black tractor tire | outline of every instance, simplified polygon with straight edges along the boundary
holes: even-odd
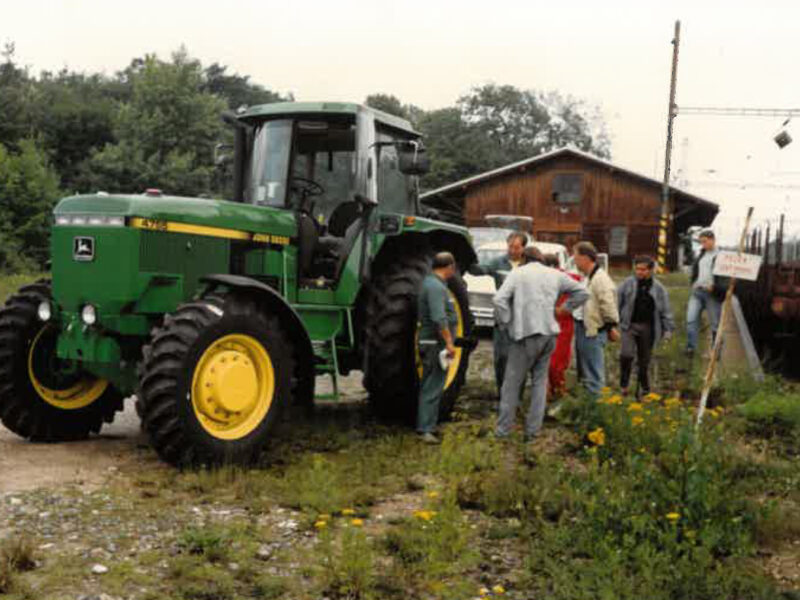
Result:
[[[377,276],[371,286],[366,311],[365,364],[364,384],[369,394],[369,402],[374,413],[384,419],[398,419],[410,424],[415,422],[418,402],[419,380],[416,342],[417,330],[417,302],[423,279],[430,270],[431,258],[427,252],[402,256],[393,261],[384,272]],[[440,406],[440,421],[449,419],[464,383],[468,366],[470,349],[463,348],[456,376],[445,389]],[[463,337],[471,337],[473,328],[473,319],[470,313],[466,288],[460,276],[455,276],[447,284],[460,306],[464,328]]]
[[[57,328],[40,320],[37,313],[40,303],[52,300],[51,285],[46,279],[31,285],[25,286],[9,298],[0,312],[0,420],[9,430],[31,441],[52,442],[80,440],[99,432],[104,423],[112,423],[116,412],[123,409],[123,396],[110,384],[89,404],[80,408],[60,407],[46,400],[37,390],[31,378],[33,371],[42,384],[55,391],[65,390],[80,382],[100,382],[96,377],[79,371],[68,376],[57,375],[59,362],[54,353]],[[33,354],[34,344],[39,349]]]
[[[230,293],[207,297],[179,306],[174,313],[166,316],[162,325],[153,332],[151,344],[144,348],[138,399],[143,428],[152,446],[163,460],[177,467],[231,464],[248,465],[258,459],[281,413],[292,401],[292,375],[295,369],[293,347],[288,333],[278,318],[265,313],[254,299],[246,295]],[[274,388],[264,416],[255,417],[253,428],[240,436],[227,439],[210,431],[198,414],[193,388],[194,374],[207,350],[227,336],[244,336],[255,341],[266,354],[272,367]]]

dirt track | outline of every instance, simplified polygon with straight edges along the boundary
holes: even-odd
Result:
[[[104,426],[100,434],[85,441],[54,444],[31,443],[17,436],[0,424],[0,494],[68,484],[76,484],[93,487],[102,483],[107,476],[122,465],[137,460],[136,446],[147,447],[147,440],[140,430],[140,423],[133,407],[133,399],[127,399],[124,412],[118,414],[113,424]],[[344,399],[361,399],[364,394],[359,373],[340,379],[340,391]],[[330,389],[329,378],[320,378],[317,385],[319,393],[325,393]]]

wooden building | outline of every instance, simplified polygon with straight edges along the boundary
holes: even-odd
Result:
[[[422,203],[450,214],[457,213],[467,226],[485,226],[484,216],[495,214],[529,215],[534,219],[534,236],[537,240],[564,244],[569,248],[580,239],[593,242],[601,252],[607,252],[612,266],[628,267],[636,254],[656,255],[661,203],[662,184],[658,181],[623,168],[584,152],[570,148],[563,148],[471,177],[428,192],[421,196]],[[719,210],[716,204],[675,188],[671,188],[671,214],[669,238],[669,268],[674,269],[678,261],[677,240],[690,226],[709,226]]]

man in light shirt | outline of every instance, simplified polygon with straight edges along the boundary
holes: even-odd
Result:
[[[475,264],[469,270],[470,275],[489,275],[494,279],[496,291],[500,289],[509,272],[525,263],[524,251],[528,243],[528,237],[525,233],[516,231],[507,236],[507,254],[496,258],[484,264]],[[510,341],[508,334],[497,321],[493,331],[493,356],[496,382],[498,394],[500,393],[507,363]]]
[[[706,311],[711,325],[712,339],[714,339],[719,325],[721,306],[720,300],[715,291],[713,270],[718,253],[715,243],[715,236],[712,230],[705,230],[700,233],[699,238],[702,249],[697,259],[692,266],[691,287],[691,292],[687,308],[687,344],[686,351],[688,356],[693,356],[697,349],[701,315],[704,310]]]
[[[529,372],[532,376],[531,393],[531,402],[526,419],[525,430],[526,440],[532,441],[541,429],[545,410],[548,368],[560,329],[555,315],[570,312],[587,301],[589,295],[585,287],[564,273],[542,264],[542,255],[537,249],[529,249],[532,262],[511,271],[494,298],[497,320],[507,328],[511,342],[502,387],[496,436],[500,438],[508,437],[514,422],[522,388]],[[568,294],[568,300],[556,310],[556,304],[562,294]]]

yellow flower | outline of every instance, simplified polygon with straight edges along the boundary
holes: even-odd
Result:
[[[497,585],[493,586],[492,591],[496,594],[501,595],[505,593],[505,588],[501,585]]]
[[[314,527],[319,530],[321,530],[325,528],[328,524],[327,522],[322,520],[319,520],[314,523]]]
[[[320,514],[318,517],[318,521],[325,521],[330,520],[331,516],[328,514]]]
[[[490,591],[489,589],[485,587],[482,587],[479,589],[479,593],[481,597],[489,595]]]
[[[645,399],[649,402],[659,401],[661,398],[660,394],[654,393],[650,393],[645,396]]]
[[[341,511],[341,514],[344,516],[351,516],[355,514],[355,510],[350,508],[346,508]]]
[[[605,387],[601,388],[601,393],[605,395],[610,394],[611,390],[611,388],[609,387]]]
[[[637,411],[642,411],[643,407],[641,403],[635,402],[634,402],[629,405],[627,410],[632,412]]]
[[[356,527],[360,527],[363,526],[364,522],[362,519],[356,518],[351,520],[351,525]]]
[[[598,427],[598,428],[591,432],[587,434],[588,439],[594,444],[598,446],[603,446],[605,443],[605,433],[602,427]]]
[[[425,521],[429,521],[436,515],[435,511],[424,510],[414,511],[414,517]]]
[[[638,426],[644,423],[644,418],[640,416],[634,416],[631,421],[632,425],[634,426]]]
[[[437,491],[431,491],[427,493],[427,497],[431,499],[435,499],[435,498],[439,497],[439,492]]]
[[[623,399],[621,395],[614,395],[610,397],[609,397],[606,403],[610,405],[617,405],[622,404],[623,400]]]
[[[665,400],[664,404],[666,408],[673,408],[677,407],[681,405],[681,401],[679,397],[674,397],[666,400]]]
[[[680,514],[676,512],[670,512],[665,515],[667,519],[674,523],[675,522],[679,519],[680,519]]]

